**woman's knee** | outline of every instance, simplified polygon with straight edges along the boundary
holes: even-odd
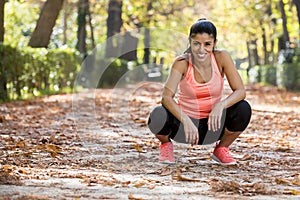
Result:
[[[167,113],[164,107],[162,106],[156,106],[150,113],[150,115],[148,119],[148,127],[152,133],[156,134],[160,134],[164,128],[167,120]]]
[[[229,131],[236,132],[240,132],[245,130],[249,123],[251,118],[252,112],[251,106],[250,105],[247,101],[243,100],[242,100],[228,109],[226,117],[226,127]]]

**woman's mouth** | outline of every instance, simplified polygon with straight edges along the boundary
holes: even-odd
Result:
[[[199,53],[197,54],[200,59],[202,59],[206,57],[206,53]]]

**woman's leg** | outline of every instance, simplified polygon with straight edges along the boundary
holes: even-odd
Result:
[[[239,102],[227,109],[226,108],[225,115],[226,115],[225,122],[224,132],[222,137],[221,137],[220,141],[216,146],[212,155],[211,156],[214,160],[223,165],[231,165],[236,164],[236,160],[232,158],[232,157],[229,152],[229,148],[228,148],[236,139],[246,128],[248,125],[250,121],[251,115],[251,108],[249,104],[245,101],[244,100]]]
[[[159,141],[163,144],[171,141],[169,137],[169,135],[157,135],[159,134],[155,135],[156,137],[156,139],[157,137]]]
[[[228,108],[225,113],[226,115],[224,132],[223,136],[222,136],[219,144],[220,146],[229,147],[247,127],[250,121],[251,115],[251,108],[248,102],[244,100],[243,100]]]
[[[173,149],[173,145],[170,139],[171,138],[177,133],[179,121],[165,108],[162,106],[158,106],[151,112],[148,121],[148,126],[151,131],[161,143],[159,149],[160,149],[159,160],[160,162],[169,163],[174,163],[175,161]]]
[[[241,132],[236,132],[230,131],[226,128],[225,127],[224,133],[219,143],[219,146],[228,147],[235,141],[242,132],[240,131]]]

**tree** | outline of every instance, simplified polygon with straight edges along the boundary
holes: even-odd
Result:
[[[55,24],[57,18],[62,7],[63,3],[64,0],[47,0],[44,4],[40,14],[40,16],[37,22],[36,27],[34,31],[31,36],[29,43],[29,46],[38,48],[41,47],[47,47],[49,43],[51,34],[52,34],[52,30]]]
[[[4,12],[5,0],[0,0],[0,43],[4,41]]]
[[[107,37],[106,44],[105,57],[114,57],[118,56],[118,53],[120,49],[120,42],[116,39],[119,37],[111,37],[116,34],[120,33],[121,28],[123,23],[122,18],[122,0],[110,0],[109,3],[108,9],[107,28]]]
[[[8,98],[7,87],[6,74],[4,68],[4,67],[1,63],[0,66],[0,99],[4,100]],[[4,12],[5,0],[0,0],[0,41],[0,45],[2,45],[1,43],[3,43],[4,39]],[[1,51],[1,53],[5,53],[3,52]],[[0,56],[1,58],[3,55]]]
[[[79,0],[78,5],[78,14],[77,21],[78,25],[77,38],[77,43],[76,48],[81,54],[85,55],[87,54],[86,43],[86,34],[87,36],[86,29],[86,17],[88,13],[88,9],[89,1],[87,0]]]
[[[280,51],[282,49],[286,49],[288,45],[287,43],[290,42],[289,31],[288,33],[287,24],[287,19],[284,7],[285,5],[283,1],[284,0],[279,0],[279,7],[281,15],[282,21],[283,34],[283,38],[280,38],[279,43],[279,47]]]
[[[145,46],[144,50],[144,54],[143,61],[145,64],[150,63],[150,37],[151,39],[150,31],[148,27],[145,27],[144,38],[144,46]],[[148,4],[147,9],[147,14],[146,23],[149,27],[149,25],[152,19],[153,9],[152,3],[151,0]]]

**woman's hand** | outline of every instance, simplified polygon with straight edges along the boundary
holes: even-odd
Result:
[[[188,117],[182,121],[184,126],[184,130],[186,139],[186,142],[191,144],[194,145],[198,144],[199,139],[199,135],[197,127],[196,127],[189,117]]]
[[[221,122],[223,111],[225,107],[223,103],[221,102],[219,102],[219,103],[215,105],[210,114],[208,120],[208,130],[216,131],[221,128]]]

